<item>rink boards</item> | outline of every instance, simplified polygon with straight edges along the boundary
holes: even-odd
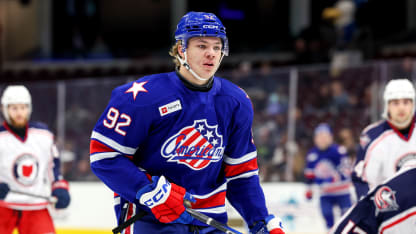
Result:
[[[99,234],[103,233],[112,234],[111,229],[116,226],[113,209],[113,193],[103,184],[99,182],[70,182],[71,204],[67,210],[52,211],[58,234],[82,234],[86,233],[91,234]],[[301,183],[262,183],[265,194],[269,211],[281,217],[289,234],[318,234],[326,232],[323,220],[318,209],[318,201],[315,197],[310,203],[304,197],[306,186]],[[244,224],[239,215],[231,206],[227,206],[231,225],[245,232]]]

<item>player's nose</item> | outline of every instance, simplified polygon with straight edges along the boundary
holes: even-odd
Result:
[[[209,47],[211,48],[208,48],[206,52],[206,56],[211,58],[215,57],[215,49],[213,47]]]

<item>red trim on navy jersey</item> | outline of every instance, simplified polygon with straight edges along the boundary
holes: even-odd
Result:
[[[3,125],[6,129],[9,132],[13,135],[20,141],[24,143],[26,141],[28,133],[28,123],[26,124],[25,129],[25,137],[23,139],[13,131],[11,129],[6,121],[5,122],[4,120]]]
[[[226,191],[224,191],[213,195],[208,198],[204,199],[196,199],[195,198],[196,202],[191,204],[193,209],[204,208],[209,208],[219,206],[223,206],[225,205]]]
[[[115,150],[107,146],[96,140],[92,139],[90,143],[90,154],[96,153],[107,152],[115,152]]]
[[[310,180],[315,179],[315,174],[312,172],[305,172],[304,175],[306,179],[312,179]]]
[[[415,117],[412,118],[410,129],[407,137],[407,138],[391,123],[389,122],[391,121],[387,121],[388,124],[398,136],[402,139],[406,141],[410,141],[409,140],[411,137],[412,136],[415,123]]]
[[[323,188],[323,192],[327,193],[331,193],[345,190],[348,190],[351,185],[350,183],[346,183],[348,184],[344,184],[332,186],[328,188]]]
[[[246,172],[251,171],[258,169],[257,161],[257,157],[246,162],[236,165],[231,165],[225,164],[225,169],[224,167],[225,175],[226,177],[230,177],[238,175]]]

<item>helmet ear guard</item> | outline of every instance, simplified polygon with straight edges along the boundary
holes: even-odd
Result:
[[[30,117],[32,110],[32,105],[31,96],[28,90],[25,86],[21,85],[12,85],[7,87],[4,91],[2,96],[1,99],[2,112],[5,119],[9,124],[10,122],[10,118],[7,109],[8,105],[13,104],[27,104],[29,108],[29,116],[27,117]]]

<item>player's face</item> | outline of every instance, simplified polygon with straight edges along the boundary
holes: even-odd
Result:
[[[194,70],[200,77],[208,79],[214,75],[218,68],[220,64],[221,55],[222,43],[221,39],[217,37],[194,37],[188,40],[188,46],[186,50],[187,54],[187,60],[192,70]],[[191,82],[198,84],[203,84],[208,81],[201,81],[197,79],[191,75],[187,69],[181,69],[183,70],[182,74],[185,78],[190,79]],[[182,52],[180,52],[181,57],[184,57]]]
[[[29,114],[29,106],[26,104],[11,104],[9,105],[8,105],[7,109],[10,119],[11,124],[15,127],[20,128],[26,126],[27,122],[28,124]]]
[[[390,120],[394,123],[398,123],[399,125],[403,123],[406,123],[409,119],[413,117],[413,112],[412,114],[413,108],[413,101],[410,99],[395,99],[397,100],[393,100],[389,101],[388,106],[389,116]],[[404,128],[406,127],[408,126],[404,126]]]
[[[314,142],[316,146],[317,147],[321,150],[325,150],[326,149],[331,145],[333,140],[332,135],[326,132],[318,132],[314,137]]]

